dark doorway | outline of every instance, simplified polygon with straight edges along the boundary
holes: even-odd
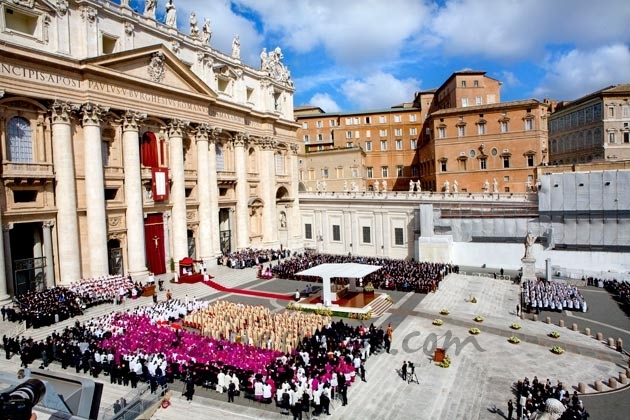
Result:
[[[116,239],[108,240],[109,273],[109,274],[114,275],[122,275],[124,270],[123,263],[123,256],[122,249],[120,246],[120,241]]]
[[[10,243],[13,273],[13,292],[15,296],[19,296],[30,291],[41,291],[45,289],[46,281],[45,277],[46,259],[43,255],[43,251],[42,230],[41,223],[20,223],[14,224],[10,232]]]

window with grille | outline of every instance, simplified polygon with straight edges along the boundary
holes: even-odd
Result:
[[[368,226],[363,226],[362,229],[362,243],[367,243],[367,244],[371,243],[371,228]]]
[[[31,126],[29,121],[22,117],[12,117],[9,122],[7,129],[8,133],[9,155],[9,160],[13,162],[21,162],[26,163],[34,161],[33,160],[32,142],[33,143]]]
[[[394,237],[395,245],[404,245],[404,239],[403,232],[403,228],[394,228]]]
[[[332,240],[335,241],[341,241],[340,229],[340,225],[332,225]]]
[[[305,238],[308,239],[313,239],[312,232],[312,225],[309,223],[308,223],[304,225],[305,229]]]
[[[216,157],[216,170],[221,171],[225,170],[224,161],[223,147],[221,143],[216,143],[215,145]]]

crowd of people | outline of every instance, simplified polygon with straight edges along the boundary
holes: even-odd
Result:
[[[554,386],[549,378],[543,382],[535,376],[531,381],[527,378],[518,381],[515,385],[513,390],[516,396],[516,404],[511,400],[508,401],[508,414],[507,419],[512,420],[514,413],[517,420],[530,420],[537,413],[544,412],[547,400],[551,398],[560,401],[564,406],[565,411],[562,415],[561,420],[587,420],[589,416],[576,390],[571,394],[559,380]]]
[[[258,249],[246,248],[241,250],[225,253],[218,257],[218,264],[223,265],[229,268],[240,269],[255,267],[268,262],[279,260],[283,258],[287,258],[291,256],[291,252],[287,249]]]
[[[617,301],[622,309],[626,314],[630,314],[630,282],[624,281],[610,280],[604,281],[604,286],[609,293],[614,296]]]
[[[272,314],[268,307],[247,305],[225,301],[217,301],[202,309],[192,312],[184,318],[184,325],[197,329],[204,336],[208,336],[218,340],[227,340],[238,343],[285,352],[291,352],[305,336],[309,336],[330,323],[331,318],[327,316],[322,316],[312,313],[289,311]]]
[[[311,276],[298,275],[299,272],[323,263],[355,263],[382,266],[379,270],[363,278],[363,284],[372,283],[373,287],[378,289],[402,291],[407,292],[428,293],[436,291],[442,279],[452,272],[458,272],[458,267],[449,264],[421,262],[410,260],[391,259],[382,257],[364,257],[347,255],[313,254],[303,253],[282,261],[272,267],[272,271],[277,278],[317,282],[322,280]],[[344,279],[330,279],[338,282]]]
[[[391,341],[391,332],[375,327],[353,327],[341,321],[332,323],[331,318],[312,314],[290,313],[271,316],[266,308],[221,302],[211,305],[205,301],[185,298],[169,300],[109,314],[56,331],[40,342],[24,337],[2,337],[7,359],[19,355],[23,367],[34,365],[44,368],[57,361],[63,369],[71,368],[97,378],[101,375],[109,376],[111,382],[136,388],[139,382],[149,383],[153,393],[170,382],[182,381],[187,399],[192,399],[196,385],[227,393],[229,402],[239,393],[261,402],[274,402],[284,410],[295,412],[313,408],[316,413],[329,412],[329,403],[336,392],[343,404],[347,403],[346,389],[359,377],[366,381],[365,362],[368,357]],[[255,328],[275,333],[276,341],[263,335],[256,340]],[[208,324],[217,327],[218,337],[208,336],[213,329],[204,329]],[[59,304],[73,305],[77,302],[67,298]],[[196,331],[198,327],[208,335],[203,335]],[[239,339],[239,328],[243,331]]]
[[[523,306],[530,312],[539,312],[543,310],[554,311],[560,312],[566,310],[587,312],[587,304],[584,298],[576,286],[573,286],[561,281],[528,280],[522,283],[523,297]]]

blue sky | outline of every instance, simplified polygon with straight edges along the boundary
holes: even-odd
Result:
[[[624,0],[420,0],[174,0],[178,13],[178,29],[183,32],[189,32],[188,19],[191,11],[195,12],[200,23],[210,18],[213,33],[211,43],[214,48],[230,54],[233,35],[239,34],[241,45],[241,58],[248,65],[259,67],[259,54],[264,46],[269,50],[280,46],[296,87],[294,105],[317,105],[328,112],[376,109],[411,101],[416,91],[439,87],[453,72],[465,69],[481,70],[502,82],[501,100],[506,101],[530,98],[572,100],[612,84],[630,83],[630,5]],[[158,0],[158,20],[162,21],[167,0]],[[144,7],[144,0],[131,0],[132,7],[140,12]]]

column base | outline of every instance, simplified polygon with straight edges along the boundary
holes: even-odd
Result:
[[[143,269],[145,270],[133,271],[129,271],[128,274],[131,275],[133,281],[144,281],[148,278],[149,272],[147,269]]]

